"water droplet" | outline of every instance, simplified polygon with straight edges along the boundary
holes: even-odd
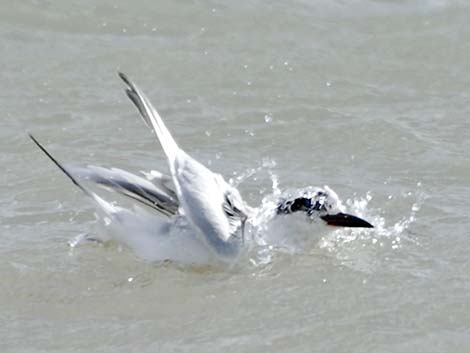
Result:
[[[331,82],[330,81],[326,81],[325,85],[328,87],[332,86],[331,85]]]
[[[268,114],[267,113],[264,117],[265,122],[268,123],[272,122],[272,116]]]
[[[211,132],[207,130],[205,132],[206,136],[210,137],[211,136]]]
[[[131,282],[135,279],[132,277],[130,277],[127,279],[129,283],[130,282]]]
[[[242,68],[247,69],[248,67],[248,65],[246,64],[242,66],[244,67]]]
[[[111,223],[111,219],[107,217],[104,217],[103,221],[104,221],[105,226],[109,226]]]

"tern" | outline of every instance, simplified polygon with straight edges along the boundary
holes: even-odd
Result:
[[[155,133],[167,158],[170,176],[154,171],[145,178],[117,168],[110,169],[90,166],[86,168],[66,167],[57,161],[32,134],[28,134],[33,141],[72,182],[88,196],[92,198],[107,215],[118,215],[122,218],[122,209],[109,203],[83,185],[79,179],[84,178],[95,182],[98,186],[115,191],[149,207],[172,220],[183,219],[194,232],[195,236],[218,258],[223,260],[236,258],[244,243],[246,222],[255,214],[254,209],[247,205],[236,188],[225,181],[221,175],[213,172],[193,158],[180,148],[168,130],[159,114],[142,91],[124,73],[118,73],[126,86],[126,93],[137,109],[146,125]],[[312,192],[306,192],[288,199],[279,199],[273,212],[275,217],[304,211],[308,217],[319,216],[327,225],[336,226],[373,228],[371,224],[360,218],[350,214],[344,213],[336,193],[327,187]]]

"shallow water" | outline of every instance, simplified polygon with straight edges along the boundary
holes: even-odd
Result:
[[[4,2],[0,16],[2,82],[0,136],[1,183],[0,292],[0,347],[2,352],[222,352],[315,352],[466,352],[470,343],[469,279],[470,261],[469,219],[470,79],[470,28],[466,1],[292,1],[288,3],[173,2],[70,2],[30,0],[19,3]],[[280,190],[328,184],[339,194],[349,211],[360,214],[377,226],[375,230],[326,230],[298,219],[276,225],[268,234],[275,246],[258,249],[232,268],[188,267],[170,263],[149,264],[117,244],[69,246],[79,234],[98,231],[94,207],[34,146],[24,133],[31,130],[62,162],[114,166],[133,171],[167,168],[161,149],[124,95],[116,70],[127,72],[149,95],[182,147],[203,163],[236,182],[241,175],[240,192],[249,203],[256,206],[273,191],[273,176]]]

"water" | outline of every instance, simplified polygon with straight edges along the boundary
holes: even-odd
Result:
[[[264,3],[194,2],[71,2],[30,0],[16,3],[4,2],[0,17],[2,83],[0,145],[2,170],[0,188],[1,222],[0,347],[2,352],[255,352],[266,350],[273,352],[466,352],[470,343],[469,284],[469,168],[470,28],[466,1],[300,1]],[[231,269],[210,266],[188,267],[172,263],[149,264],[118,244],[69,247],[77,235],[97,231],[93,205],[35,148],[24,131],[32,131],[62,162],[114,166],[133,171],[167,168],[162,152],[126,98],[115,71],[125,71],[144,88],[165,119],[181,146],[210,168],[237,182],[241,175],[240,192],[251,205],[258,205],[273,192],[273,177],[280,190],[328,184],[339,194],[349,211],[362,215],[377,226],[375,230],[326,230],[298,219],[277,225],[268,234],[273,245],[258,249]]]

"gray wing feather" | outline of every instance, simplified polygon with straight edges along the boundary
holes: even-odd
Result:
[[[126,171],[116,168],[109,169],[95,166],[81,167],[68,166],[68,169],[78,176],[94,182],[99,186],[106,189],[115,191],[125,196],[140,202],[168,216],[173,216],[178,214],[179,204],[178,199],[174,191],[168,186],[167,177],[163,175],[150,181],[144,178]]]

